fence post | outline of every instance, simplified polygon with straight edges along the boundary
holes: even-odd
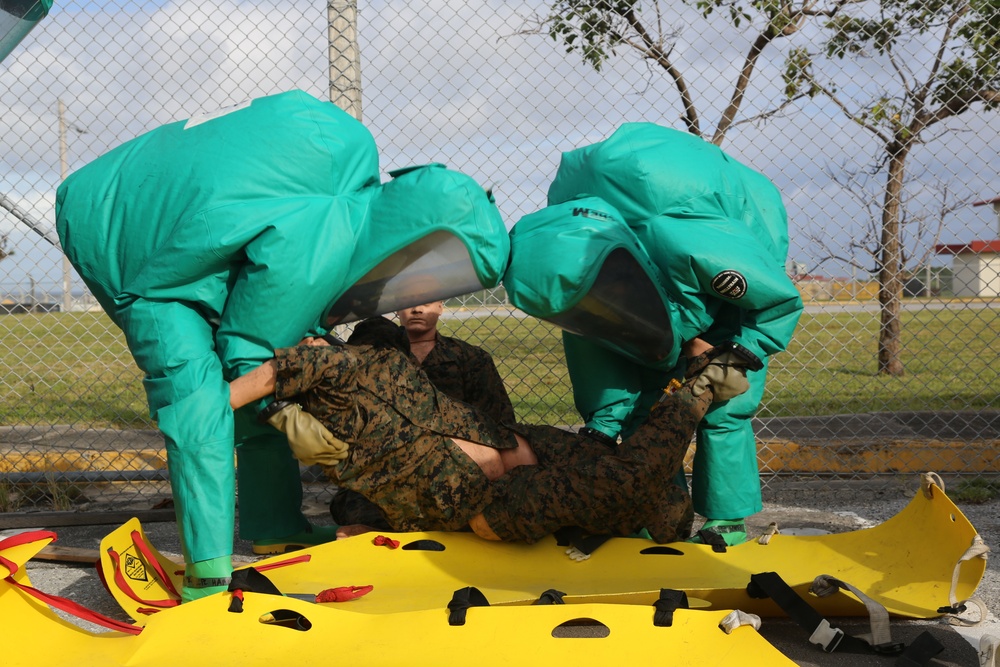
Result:
[[[362,117],[360,51],[357,40],[357,2],[349,0],[329,0],[327,8],[328,17],[329,65],[329,96],[331,101],[360,121]]]

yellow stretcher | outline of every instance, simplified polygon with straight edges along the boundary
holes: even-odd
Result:
[[[570,660],[572,664],[619,664],[621,660],[647,660],[652,646],[661,655],[671,655],[671,665],[704,665],[703,641],[711,641],[713,660],[753,667],[795,665],[768,643],[751,626],[737,626],[728,633],[719,627],[727,611],[677,609],[669,627],[654,626],[652,607],[618,604],[470,607],[462,625],[450,625],[447,607],[379,614],[363,613],[351,605],[321,604],[276,595],[245,593],[241,613],[230,612],[231,594],[219,594],[144,617],[145,626],[93,634],[55,614],[45,601],[24,590],[31,587],[23,568],[25,562],[53,539],[51,535],[26,544],[0,549],[0,564],[15,572],[0,583],[0,615],[5,637],[1,661],[4,667],[42,667],[71,664],[75,667],[107,667],[111,665],[211,667],[240,664],[245,665],[287,664],[290,659],[353,665],[437,665],[474,660],[477,665],[524,664],[525,655],[533,660]],[[572,634],[573,627],[604,629],[603,635]]]
[[[830,575],[855,586],[883,604],[892,615],[913,618],[940,617],[938,609],[970,597],[984,575],[987,551],[973,526],[938,486],[927,481],[900,514],[873,528],[838,534],[811,536],[773,535],[766,545],[753,540],[718,554],[711,546],[685,543],[658,546],[644,539],[612,538],[581,563],[570,559],[551,537],[533,545],[487,542],[470,533],[415,533],[383,535],[402,543],[398,550],[376,545],[372,533],[256,562],[257,569],[268,568],[266,575],[284,593],[308,594],[333,587],[373,585],[374,591],[351,604],[356,611],[379,614],[441,607],[453,590],[472,585],[482,591],[492,604],[528,604],[549,588],[567,592],[566,602],[652,604],[662,588],[681,589],[715,609],[738,609],[763,616],[783,615],[774,602],[749,597],[746,591],[752,573],[773,572],[804,596],[817,576]],[[102,560],[106,574],[115,571],[108,555],[112,545],[136,562],[142,573],[138,585],[150,587],[148,598],[168,599],[174,596],[162,588],[134,544],[133,533],[145,540],[135,519],[102,541]],[[847,592],[809,600],[818,611],[827,616],[857,616],[866,613],[863,604]],[[142,624],[146,615],[135,610],[143,605],[113,586],[112,592],[132,618]],[[180,587],[181,567],[156,554],[170,572],[175,587]]]
[[[46,603],[23,590],[28,583],[22,566],[47,540],[0,549],[0,577],[5,563],[13,573],[0,583],[0,618],[10,637],[46,637],[45,646],[27,642],[5,645],[4,665],[46,665],[45,657],[55,646],[62,655],[95,657],[92,664],[224,664],[249,654],[255,664],[312,649],[369,665],[426,652],[417,662],[442,664],[442,654],[418,647],[449,646],[449,654],[485,664],[519,662],[524,655],[577,656],[586,663],[646,655],[650,646],[684,664],[690,649],[691,664],[701,664],[695,647],[710,639],[714,651],[733,651],[740,664],[791,665],[751,628],[738,627],[726,635],[718,625],[734,609],[763,616],[784,614],[771,600],[751,597],[746,590],[752,574],[774,571],[823,616],[861,616],[867,609],[858,598],[843,589],[821,598],[808,592],[816,576],[829,575],[876,600],[893,616],[932,618],[972,595],[984,574],[987,550],[971,524],[936,484],[926,477],[921,489],[899,515],[871,529],[821,536],[773,535],[767,544],[751,542],[717,553],[711,546],[681,543],[659,546],[642,539],[612,539],[583,561],[571,560],[552,538],[533,545],[491,543],[465,533],[368,534],[253,563],[286,597],[245,592],[243,613],[229,612],[234,595],[227,592],[180,606],[176,602],[182,570],[147,543],[139,522],[133,519],[103,540],[101,569],[108,588],[135,623],[112,633],[91,634],[51,613]],[[685,591],[693,609],[676,609],[672,627],[657,627],[651,621],[662,588]],[[478,589],[491,606],[468,608],[465,626],[449,626],[448,606],[454,592],[467,587]],[[600,641],[578,641],[552,636],[557,626],[578,624],[581,619],[594,619],[611,631]],[[371,591],[340,604],[315,604],[316,593],[338,591],[347,599]],[[562,605],[533,605],[549,589],[563,592]]]

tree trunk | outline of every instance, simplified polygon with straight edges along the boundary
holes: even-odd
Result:
[[[879,298],[881,317],[878,347],[878,373],[894,376],[903,376],[904,369],[900,356],[902,326],[900,318],[903,282],[901,276],[900,208],[906,159],[910,146],[908,141],[898,139],[886,148],[889,156],[888,174],[882,213],[879,282]]]

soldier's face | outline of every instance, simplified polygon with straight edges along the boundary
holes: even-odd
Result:
[[[438,320],[443,311],[443,302],[438,301],[416,306],[396,312],[401,324],[411,337],[427,333],[436,329]]]

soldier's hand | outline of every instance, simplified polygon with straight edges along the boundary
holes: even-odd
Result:
[[[694,379],[691,385],[691,393],[695,396],[699,396],[710,388],[713,392],[713,402],[717,402],[729,400],[746,392],[749,388],[749,383],[746,376],[747,366],[745,359],[732,352],[724,352],[709,361]]]
[[[298,404],[290,403],[276,412],[266,420],[269,424],[286,434],[291,449],[295,458],[307,465],[317,464],[325,466],[333,466],[348,456],[348,444],[337,438],[311,414],[302,410]]]

